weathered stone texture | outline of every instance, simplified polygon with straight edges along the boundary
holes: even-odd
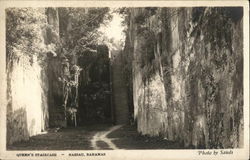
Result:
[[[242,12],[242,8],[157,8],[134,8],[130,10],[130,18],[127,36],[130,36],[126,42],[133,49],[131,53],[134,57],[133,62],[133,79],[134,111],[138,124],[138,131],[143,134],[163,136],[170,140],[176,140],[184,143],[185,146],[192,146],[198,148],[218,148],[243,147],[243,75],[243,57]],[[231,13],[237,11],[237,16]]]
[[[48,59],[48,65],[47,72],[49,83],[48,93],[49,115],[49,126],[52,127],[66,127],[66,123],[64,110],[63,101],[63,82],[59,80],[61,77],[63,69],[63,67],[60,61],[60,58],[56,57],[51,57],[49,58]]]
[[[49,114],[49,126],[52,127],[66,127],[66,122],[64,108],[63,95],[64,97],[63,87],[62,76],[64,71],[69,72],[68,70],[69,66],[68,62],[64,62],[65,64],[64,66],[62,63],[62,58],[63,60],[62,54],[62,50],[58,49],[56,55],[52,55],[56,53],[48,53],[47,64],[48,62],[47,73],[47,74],[49,82],[48,94]],[[45,43],[49,45],[55,45],[60,43],[59,28],[59,18],[58,9],[56,8],[47,8],[46,11],[47,20],[48,24],[49,27],[47,27],[45,39]]]
[[[42,70],[40,65],[35,61],[32,65],[28,65],[29,61],[26,57],[22,57],[18,63],[13,63],[13,69],[9,76],[9,96],[11,97],[8,102],[7,113],[7,140],[8,144],[12,144],[14,142],[27,139],[31,136],[38,134],[45,130],[47,126],[48,122],[47,123],[48,118],[47,103],[46,99],[43,98],[47,96],[47,92],[46,88],[48,87],[46,81],[42,81]]]
[[[28,54],[23,52],[22,50],[14,50],[13,54],[22,55],[17,59],[12,58],[14,57],[7,58],[7,102],[7,144],[11,144],[18,141],[27,140],[31,136],[39,134],[44,131],[49,127],[49,99],[51,99],[51,92],[48,85],[54,82],[48,78],[48,71],[54,68],[46,63],[47,57],[47,53],[36,53],[31,48],[31,53]],[[55,44],[58,40],[58,36],[55,34],[59,34],[56,28],[60,27],[55,22],[59,20],[55,15],[57,10],[50,8],[47,13],[45,8],[39,10],[39,14],[44,16],[48,18],[49,27],[45,28],[37,28],[39,42],[31,42],[43,46],[50,44]],[[36,23],[46,23],[46,19],[42,19],[45,21],[39,21]]]
[[[122,55],[121,51],[113,51],[113,53],[115,56],[112,61],[112,90],[113,106],[111,107],[115,108],[112,110],[115,112],[114,117],[114,122],[117,124],[126,124],[129,122],[128,97],[127,88],[125,79],[123,75],[122,68],[123,70],[122,61]]]

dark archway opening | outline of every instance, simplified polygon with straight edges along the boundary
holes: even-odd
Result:
[[[106,123],[111,123],[112,121],[111,97],[110,74],[110,66],[109,51],[107,46],[103,45],[99,45],[97,48],[97,53],[86,53],[86,55],[78,58],[78,64],[82,69],[79,79],[79,87],[78,89],[79,97],[78,120],[78,124],[79,126],[87,124]]]

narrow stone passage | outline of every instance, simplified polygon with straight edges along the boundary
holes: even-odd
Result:
[[[97,142],[105,142],[111,150],[112,149],[119,149],[112,141],[111,139],[107,137],[107,135],[116,130],[122,127],[124,125],[117,125],[112,127],[107,131],[101,131],[96,133],[91,140],[91,144],[93,149],[97,150],[102,149],[100,146],[99,147]]]
[[[6,120],[6,141],[7,149],[14,150],[60,150],[121,149],[159,149],[192,148],[203,149],[244,148],[244,134],[245,128],[244,113],[244,79],[244,38],[243,7],[140,7],[126,7],[116,8],[107,7],[69,7],[17,8],[6,8],[6,54],[5,68],[3,74],[5,81],[4,102],[6,109],[3,115]]]

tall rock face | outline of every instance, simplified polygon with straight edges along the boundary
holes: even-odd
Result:
[[[11,8],[6,11],[6,28],[8,29],[6,37],[7,49],[6,57],[7,71],[7,141],[8,145],[18,141],[27,140],[31,136],[39,134],[44,131],[49,127],[66,125],[65,124],[64,112],[58,114],[59,106],[64,111],[62,106],[63,102],[62,82],[58,81],[63,70],[63,66],[57,55],[58,51],[57,51],[59,40],[59,21],[57,8],[41,8],[37,9],[29,8]]]
[[[58,8],[47,8],[46,11],[46,15],[48,26],[46,30],[45,43],[50,46],[55,46],[60,49],[55,50],[57,51],[55,52],[51,52],[47,54],[49,55],[47,59],[48,61],[47,74],[49,82],[48,94],[49,112],[49,126],[52,127],[66,127],[65,111],[64,108],[63,103],[64,105],[63,99],[64,95],[63,86],[63,82],[59,80],[61,79],[64,71],[68,72],[68,68],[69,64],[66,60],[62,64],[62,51],[58,45],[59,43],[60,45],[59,26],[59,17]]]
[[[112,92],[113,96],[112,97],[113,102],[114,120],[115,124],[128,124],[129,120],[128,96],[127,89],[126,78],[125,80],[124,74],[122,71],[124,66],[123,65],[123,55],[121,51],[117,50],[118,51],[112,51],[112,64],[111,62],[112,68]]]
[[[11,144],[18,141],[26,140],[31,136],[39,134],[48,127],[48,105],[47,101],[48,93],[48,81],[45,69],[47,65],[42,59],[46,57],[41,58],[44,50],[43,25],[46,21],[45,10],[43,9],[10,8],[6,10],[6,22],[7,28],[6,41],[7,53],[6,52],[7,87],[7,143]]]
[[[162,136],[170,140],[176,140],[182,142],[186,147],[207,148],[218,148],[243,147],[243,31],[242,8],[130,8],[125,52],[129,55],[133,57],[132,64],[134,116],[137,121],[138,131],[153,136]]]
[[[44,76],[43,70],[37,62],[35,62],[31,65],[27,65],[29,62],[27,57],[22,57],[18,63],[13,63],[13,69],[10,76],[8,80],[9,85],[9,93],[11,97],[8,102],[7,115],[7,142],[10,144],[14,142],[27,139],[31,136],[38,134],[45,130],[46,127],[48,127],[48,119],[47,96],[47,80]]]

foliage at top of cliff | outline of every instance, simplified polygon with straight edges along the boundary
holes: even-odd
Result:
[[[39,55],[37,56],[44,54],[48,48],[44,45],[42,37],[42,29],[46,27],[46,18],[43,9],[31,8],[10,8],[6,9],[6,43],[7,57],[10,61],[17,60],[24,55],[26,55],[31,58],[32,58],[33,55]]]
[[[98,28],[99,28],[101,24],[103,24],[107,22],[112,18],[110,14],[109,13],[109,8],[105,7],[107,8],[59,8],[60,28],[60,35],[63,40],[62,43],[62,47],[66,49],[68,53],[77,54],[82,55],[87,52],[95,52],[96,54],[96,48],[98,37],[100,37],[100,33],[98,32]]]

